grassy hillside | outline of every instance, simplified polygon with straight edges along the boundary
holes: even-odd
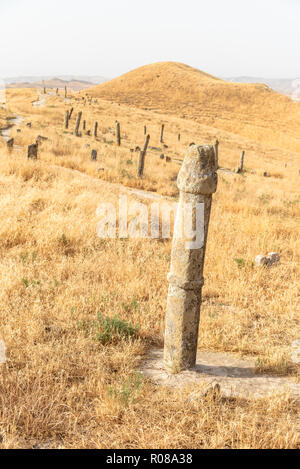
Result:
[[[7,346],[7,363],[0,366],[0,393],[1,447],[166,448],[298,448],[297,407],[283,396],[250,401],[242,399],[212,399],[208,397],[193,401],[188,399],[190,388],[179,391],[157,387],[137,374],[137,366],[153,344],[162,345],[167,289],[166,276],[169,266],[171,244],[169,240],[101,240],[96,235],[96,206],[103,201],[117,201],[118,188],[63,168],[52,168],[45,162],[28,162],[21,153],[0,154],[0,194],[2,222],[0,232],[0,334]],[[220,177],[218,192],[214,199],[208,246],[199,342],[200,349],[225,351],[255,358],[258,371],[298,377],[297,367],[290,362],[290,343],[300,336],[298,287],[300,254],[298,237],[299,203],[294,194],[296,181],[269,179],[262,190],[260,177]],[[134,336],[114,334],[107,341],[98,336],[97,313],[104,318],[118,318],[139,329]],[[269,271],[252,267],[252,260],[257,253],[278,250],[282,257],[282,265]]]
[[[150,110],[169,113],[185,118],[222,130],[228,131],[265,144],[300,152],[300,103],[295,103],[289,98],[274,92],[265,85],[245,84],[240,84],[223,81],[184,64],[169,62],[161,62],[141,67],[115,79],[90,89],[89,94],[108,100]]]
[[[275,396],[255,401],[236,398],[218,398],[204,397],[194,401],[189,400],[190,388],[178,391],[156,386],[138,374],[138,366],[153,345],[162,346],[167,293],[166,275],[169,269],[171,240],[99,239],[96,234],[97,220],[96,209],[101,201],[117,203],[121,188],[117,184],[155,191],[176,199],[178,193],[174,179],[180,167],[175,158],[182,159],[190,142],[213,143],[220,138],[220,165],[233,169],[238,164],[240,149],[246,149],[245,172],[241,175],[220,171],[218,191],[214,196],[206,259],[199,343],[201,349],[254,358],[257,371],[299,379],[299,366],[291,361],[291,343],[300,337],[300,300],[298,289],[300,270],[299,225],[300,221],[299,154],[171,114],[141,109],[100,99],[79,98],[81,94],[73,94],[68,102],[58,96],[46,96],[46,107],[31,106],[37,98],[36,89],[7,91],[8,110],[25,118],[18,128],[11,129],[17,147],[10,152],[4,146],[0,150],[0,202],[2,222],[0,228],[0,337],[6,341],[7,363],[0,365],[0,448],[20,447],[63,448],[299,448],[299,418],[297,406],[285,396]],[[144,143],[144,124],[151,136],[143,180],[136,176],[138,153],[129,150]],[[253,263],[254,256],[276,250],[281,256],[281,264],[271,269],[257,269]],[[104,338],[98,313],[106,320],[113,320],[117,314],[124,334],[116,331]],[[39,161],[27,161],[26,146],[35,141],[38,135],[49,138],[39,144]],[[87,129],[78,138],[73,134],[77,112],[82,110]],[[122,145],[117,148],[114,128],[116,118],[121,123]],[[64,129],[64,115],[73,106],[74,110],[68,130]],[[165,124],[165,149],[159,142],[161,122]],[[98,136],[88,135],[96,120],[99,124]],[[98,162],[90,162],[91,148],[98,150]],[[160,159],[161,150],[174,160],[169,163]],[[222,82],[197,72],[203,81]],[[133,335],[129,334],[124,322],[137,329]],[[128,199],[141,200],[132,194]]]

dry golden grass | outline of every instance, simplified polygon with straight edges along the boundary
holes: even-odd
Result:
[[[147,124],[152,146],[159,146],[160,123],[166,123],[165,154],[182,159],[189,142],[213,143],[217,136],[220,141],[220,164],[229,168],[237,167],[240,149],[246,149],[246,171],[242,176],[220,172],[218,191],[214,198],[206,260],[204,293],[199,340],[202,349],[223,351],[255,358],[258,370],[299,379],[299,367],[291,362],[291,342],[300,337],[299,298],[300,250],[299,235],[300,205],[298,155],[221,130],[171,116],[102,101],[78,105],[75,94],[68,104],[58,97],[48,97],[46,108],[31,107],[38,94],[32,90],[12,90],[8,92],[9,110],[24,117],[20,134],[13,129],[12,134],[21,149],[8,153],[2,149],[0,155],[0,204],[2,219],[0,230],[0,336],[6,341],[7,363],[0,366],[0,447],[169,448],[300,448],[299,409],[285,397],[275,397],[254,401],[204,398],[194,403],[188,400],[189,389],[178,391],[157,387],[137,375],[136,368],[152,345],[162,345],[171,241],[102,239],[96,236],[96,209],[101,201],[117,201],[120,187],[107,181],[143,188],[175,197],[177,191],[173,178],[180,167],[174,162],[168,164],[159,159],[159,152],[152,150],[147,154],[145,176],[142,180],[136,178],[137,155],[129,149],[144,142],[143,125]],[[126,338],[116,334],[106,343],[98,342],[83,324],[91,325],[98,313],[111,318],[116,315],[140,329],[135,335]],[[81,108],[89,130],[96,119],[99,123],[99,140],[83,135],[80,139],[72,135],[76,114]],[[283,262],[273,269],[257,269],[252,263],[255,255],[275,250],[280,253]],[[35,140],[38,134],[50,138],[40,145],[38,162],[27,161],[25,146]],[[121,122],[122,133],[127,133],[119,149],[114,144],[115,137],[109,129],[116,119]],[[73,105],[75,109],[68,132],[63,129],[64,112]],[[98,150],[99,161],[95,164],[89,161],[91,147]],[[181,143],[176,142],[178,131],[182,136]],[[262,177],[265,170],[271,177]]]

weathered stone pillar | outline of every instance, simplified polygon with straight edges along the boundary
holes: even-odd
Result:
[[[147,128],[145,124],[144,126],[144,135],[148,134],[147,133]]]
[[[117,145],[119,146],[121,145],[121,141],[120,128],[120,124],[117,120],[116,123],[116,129]]]
[[[82,126],[83,130],[86,130],[86,122],[87,121],[83,120],[83,128]]]
[[[143,175],[144,170],[145,158],[148,146],[150,139],[150,135],[147,135],[144,145],[143,150],[142,149],[139,156],[138,171],[138,176],[140,179]]]
[[[72,107],[69,113],[69,119],[70,121],[73,111],[73,107]]]
[[[215,145],[215,149],[216,165],[217,170],[219,167],[218,158],[218,154],[219,142],[220,141],[216,140]]]
[[[239,173],[243,172],[244,165],[244,161],[245,151],[242,151],[241,153],[240,160],[240,164],[237,171]]]
[[[177,178],[177,184],[180,191],[180,195],[175,224],[172,248],[170,271],[168,275],[169,287],[167,306],[165,331],[164,360],[166,369],[174,373],[193,367],[196,362],[199,323],[202,294],[204,260],[211,206],[212,194],[216,191],[217,185],[216,161],[214,147],[210,145],[193,145],[188,150]],[[189,220],[196,232],[196,242],[190,242],[190,235],[181,227],[186,227]]]
[[[81,110],[78,114],[78,115],[75,128],[75,135],[77,136],[79,135],[79,131],[80,123],[82,115],[82,111]]]
[[[95,122],[94,127],[94,137],[97,138],[98,123],[99,122]]]
[[[164,124],[162,124],[161,129],[160,139],[160,143],[163,143],[164,127]]]
[[[69,113],[67,109],[65,116],[65,129],[68,129],[69,123]]]
[[[27,155],[28,159],[34,159],[36,160],[38,156],[38,144],[33,144],[28,146],[28,150]]]
[[[65,94],[64,95],[66,99],[67,97],[67,86],[65,86]]]

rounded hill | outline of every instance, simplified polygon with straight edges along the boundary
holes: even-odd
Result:
[[[191,119],[203,124],[231,132],[271,145],[283,147],[300,153],[300,103],[295,103],[289,98],[273,91],[264,84],[255,84],[233,83],[215,77],[187,65],[175,62],[159,62],[138,68],[108,82],[88,89],[90,94],[107,100],[158,112],[172,114],[182,118]]]

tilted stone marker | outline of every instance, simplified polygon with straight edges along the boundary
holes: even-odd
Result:
[[[219,162],[218,164],[219,159],[218,156],[219,156],[218,152],[219,153],[218,149],[219,147],[219,142],[220,141],[216,140],[215,145],[215,149],[216,165],[217,170],[219,167]]]
[[[86,128],[86,122],[87,121],[83,120],[83,130],[87,129]]]
[[[67,86],[65,86],[65,98],[67,98]]]
[[[164,127],[164,124],[162,124],[161,129],[160,139],[160,143],[163,143]]]
[[[97,159],[97,152],[94,148],[91,153],[91,160],[96,161]]]
[[[70,121],[73,111],[73,107],[72,107],[69,113],[69,119]]]
[[[193,145],[188,150],[177,178],[177,185],[180,191],[180,197],[176,217],[172,247],[170,271],[168,275],[169,288],[167,304],[164,351],[164,363],[167,370],[175,373],[193,367],[196,362],[200,309],[202,299],[203,271],[206,246],[212,199],[212,194],[217,190],[217,179],[215,151],[212,145]],[[195,249],[186,235],[185,230],[181,230],[184,218],[189,212],[194,226],[198,224],[199,211],[196,204],[200,204],[204,211],[199,235],[204,238]],[[187,206],[193,208],[187,213]]]
[[[147,133],[147,128],[145,124],[144,126],[144,135],[148,134]]]
[[[240,164],[237,170],[237,173],[242,173],[243,171],[244,165],[244,161],[245,151],[242,151],[241,153],[240,160]]]
[[[121,141],[120,128],[120,124],[117,120],[116,123],[116,129],[117,145],[119,146],[121,145]]]
[[[68,129],[69,123],[69,113],[70,112],[66,111],[65,118],[65,129]]]
[[[99,122],[95,122],[94,127],[94,137],[97,138],[98,123]]]
[[[78,136],[79,136],[79,131],[80,123],[82,115],[82,111],[81,110],[78,114],[78,115],[75,128],[75,135]]]
[[[139,157],[138,172],[138,176],[140,179],[143,175],[144,170],[145,158],[148,146],[150,139],[150,135],[147,135],[144,145],[143,150],[141,150]]]
[[[179,132],[178,137],[178,141],[182,140],[181,139],[181,136]]]
[[[38,156],[38,145],[37,143],[28,146],[28,151],[27,155],[28,159],[34,159],[36,160]]]

